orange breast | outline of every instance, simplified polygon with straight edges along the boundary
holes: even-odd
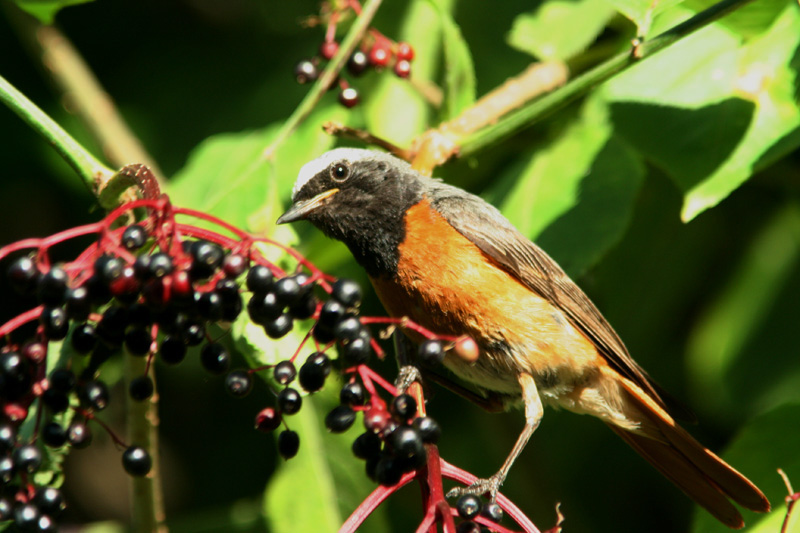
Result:
[[[563,313],[500,266],[452,226],[424,200],[408,210],[405,220],[407,237],[399,247],[398,271],[395,279],[372,279],[376,292],[389,313],[396,317],[406,316],[434,332],[451,335],[471,335],[481,347],[481,356],[475,364],[466,363],[449,353],[445,364],[458,375],[487,389],[510,393],[518,393],[517,375],[521,372],[532,373],[540,388],[557,387],[583,379],[585,374],[604,362],[591,342],[568,322]]]

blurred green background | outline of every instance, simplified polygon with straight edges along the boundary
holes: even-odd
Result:
[[[654,379],[695,410],[701,423],[689,431],[761,486],[777,509],[770,517],[745,516],[752,531],[778,531],[785,489],[774,469],[781,467],[800,486],[800,350],[795,336],[800,318],[800,82],[800,7],[787,0],[761,0],[591,91],[586,99],[558,111],[533,127],[438,169],[436,175],[490,199],[573,274]],[[625,1],[385,1],[372,25],[388,36],[415,45],[414,76],[442,86],[446,105],[433,109],[409,83],[384,72],[355,80],[363,104],[345,111],[330,93],[269,164],[257,158],[309,89],[293,81],[293,65],[317,52],[324,30],[302,27],[302,18],[318,13],[319,3],[233,0],[97,1],[60,10],[56,24],[75,45],[164,174],[175,204],[202,208],[253,230],[267,230],[288,198],[299,165],[337,143],[320,132],[327,119],[366,129],[402,145],[524,69],[535,58],[565,62],[577,73],[626,48],[637,34],[653,35],[710,4],[701,0],[665,3],[653,11]],[[333,400],[323,394],[294,425],[301,434],[301,453],[283,473],[271,438],[252,431],[252,416],[271,399],[265,384],[244,402],[225,397],[221,383],[189,361],[178,368],[159,368],[161,454],[170,531],[332,531],[371,489],[360,462],[346,453],[352,436],[326,436],[320,419]],[[567,531],[712,531],[723,530],[596,420],[550,410],[503,489],[544,530],[555,524],[555,505],[561,501]],[[0,244],[52,233],[102,216],[88,190],[56,154],[11,112],[0,108]],[[433,389],[428,410],[444,427],[440,453],[449,461],[482,477],[496,471],[523,425],[522,412],[491,415],[446,391]],[[126,482],[117,451],[98,429],[93,446],[69,455],[66,469],[70,524],[127,524]],[[71,114],[29,43],[31,28],[12,1],[2,0],[0,15],[0,72],[100,158],[98,145],[79,117]],[[344,248],[299,225],[299,248],[327,272],[367,282]],[[412,486],[389,500],[364,531],[412,531],[422,517],[418,491]],[[114,427],[124,427],[122,402],[105,416]],[[17,301],[3,292],[2,321],[12,317]],[[322,472],[307,470],[312,452],[328,457]],[[371,293],[364,314],[383,314]],[[383,375],[393,376],[394,365],[386,362]]]

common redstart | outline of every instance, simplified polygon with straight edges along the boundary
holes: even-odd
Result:
[[[407,317],[431,331],[452,336],[467,335],[476,341],[481,352],[477,360],[468,361],[451,351],[445,356],[444,365],[461,379],[502,398],[509,404],[524,402],[526,424],[508,458],[496,474],[456,493],[489,494],[493,499],[513,463],[540,422],[544,404],[554,405],[577,413],[595,415],[684,492],[730,528],[743,528],[743,518],[730,499],[753,511],[768,512],[769,501],[753,483],[706,448],[675,422],[682,412],[631,357],[624,344],[587,296],[544,251],[521,234],[498,210],[480,198],[448,184],[419,174],[406,162],[384,153],[360,149],[333,149],[302,167],[293,190],[291,208],[278,219],[278,224],[307,219],[328,236],[343,241],[367,273],[385,310],[393,317]]]

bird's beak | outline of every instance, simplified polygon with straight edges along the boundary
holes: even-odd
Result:
[[[276,224],[281,224],[293,222],[304,219],[312,212],[324,204],[334,195],[339,192],[339,188],[334,188],[325,191],[307,200],[300,201],[295,203],[282,215],[277,219]]]

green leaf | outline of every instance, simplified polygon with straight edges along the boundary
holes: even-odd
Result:
[[[632,145],[662,168],[686,194],[681,217],[687,221],[718,203],[756,172],[800,144],[800,108],[797,101],[797,48],[800,41],[800,14],[795,6],[789,5],[764,36],[741,46],[738,38],[718,26],[710,27],[681,41],[653,58],[631,69],[608,84],[607,93],[616,103],[611,109],[619,133]]]
[[[637,35],[646,37],[649,36],[650,30],[655,16],[680,3],[683,0],[605,0],[612,6],[626,17],[636,24],[637,28]]]
[[[755,37],[767,30],[784,10],[789,2],[785,0],[760,0],[743,6],[720,19],[718,24],[739,35],[746,38]],[[685,0],[684,6],[698,12],[706,9],[715,4],[717,0]]]
[[[501,210],[525,235],[535,240],[573,276],[578,275],[598,260],[622,235],[627,225],[635,197],[642,180],[644,169],[634,152],[612,134],[605,104],[597,97],[588,101],[579,120],[562,132],[556,140],[533,155],[500,204]],[[499,195],[496,187],[493,194]]]
[[[593,43],[615,11],[603,0],[550,0],[541,4],[535,12],[525,13],[517,16],[507,37],[507,41],[510,46],[544,60],[566,60],[583,51]]]
[[[430,0],[437,10],[441,20],[444,57],[445,83],[445,120],[456,117],[465,109],[469,107],[476,101],[476,78],[471,53],[459,27],[448,10],[443,5],[442,0]]]
[[[21,9],[36,17],[42,24],[52,24],[57,13],[63,8],[72,5],[87,3],[93,0],[13,0]]]
[[[787,495],[786,487],[775,469],[782,468],[796,485],[800,476],[800,456],[797,452],[800,447],[800,432],[786,429],[800,427],[800,404],[787,404],[760,416],[748,423],[722,455],[723,458],[757,485],[772,503],[773,509],[769,514],[759,514],[743,509],[742,511],[747,527],[746,531],[759,533],[778,532],[786,512],[786,506],[784,499]],[[720,533],[731,531],[706,512],[696,512],[691,531],[695,533]]]
[[[327,121],[343,122],[347,112],[337,105],[318,108],[278,150],[271,160],[264,159],[263,152],[279,131],[280,125],[272,125],[264,129],[247,132],[219,134],[206,139],[192,151],[186,164],[164,188],[176,205],[205,211],[241,228],[259,232],[270,227],[280,214],[283,203],[287,202],[298,171],[302,165],[333,146],[336,139],[322,132],[322,124]]]
[[[709,411],[717,413],[730,412],[740,413],[751,406],[765,401],[774,404],[776,398],[782,403],[788,398],[799,400],[796,357],[789,353],[779,375],[774,372],[781,367],[783,358],[779,352],[774,355],[767,371],[760,358],[747,349],[764,326],[775,319],[773,309],[787,290],[787,280],[795,273],[800,255],[800,207],[791,203],[774,214],[757,233],[731,276],[709,308],[698,319],[688,341],[687,364],[693,394]],[[747,392],[738,392],[744,386]],[[764,393],[768,398],[758,398]],[[736,374],[743,374],[736,380]]]

